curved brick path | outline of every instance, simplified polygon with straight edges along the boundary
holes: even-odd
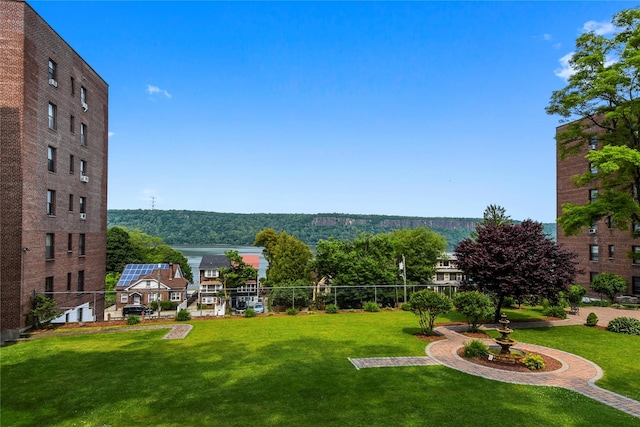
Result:
[[[457,355],[457,351],[469,338],[456,332],[448,327],[439,327],[434,329],[448,338],[447,339],[430,343],[426,349],[427,355],[443,365],[469,374],[505,382],[528,385],[540,385],[561,387],[572,390],[606,404],[629,414],[640,418],[640,402],[601,388],[594,384],[603,374],[601,368],[595,364],[579,356],[551,348],[525,343],[518,343],[518,349],[533,351],[548,355],[562,362],[562,368],[556,371],[540,373],[527,373],[507,371],[483,366],[465,360]]]

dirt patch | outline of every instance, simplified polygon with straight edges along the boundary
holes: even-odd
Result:
[[[428,342],[433,342],[446,339],[447,338],[443,335],[438,334],[432,335],[425,335],[420,333],[415,335],[418,339]]]
[[[562,363],[556,359],[541,353],[531,352],[526,353],[530,354],[542,356],[545,366],[543,369],[532,371],[522,364],[514,364],[502,363],[495,360],[489,360],[485,357],[479,358],[466,358],[463,356],[464,346],[457,351],[458,356],[459,356],[470,362],[480,365],[503,370],[515,372],[531,373],[550,372],[560,369],[562,367]]]
[[[492,338],[487,334],[482,332],[462,332],[462,335],[464,335],[471,338],[480,339],[488,339]]]

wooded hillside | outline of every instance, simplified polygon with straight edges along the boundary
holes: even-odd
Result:
[[[130,229],[138,229],[147,234],[160,237],[169,245],[185,244],[198,245],[220,244],[235,245],[252,245],[258,232],[266,228],[272,228],[278,232],[283,231],[296,237],[311,246],[315,246],[319,240],[326,240],[332,237],[339,239],[353,239],[361,232],[373,234],[384,233],[397,229],[425,226],[445,237],[450,251],[460,241],[468,236],[482,218],[434,218],[374,215],[359,215],[328,213],[314,214],[267,214],[263,213],[247,214],[178,210],[108,210],[108,227],[121,226]],[[555,224],[544,224],[546,232],[555,238]]]

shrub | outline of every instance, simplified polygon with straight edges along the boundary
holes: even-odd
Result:
[[[502,307],[505,308],[511,308],[515,307],[516,302],[515,298],[511,297],[505,297],[503,301],[503,303]]]
[[[572,285],[569,290],[567,295],[567,299],[572,307],[579,306],[583,298],[586,293],[586,289],[584,287],[577,285]]]
[[[298,309],[290,307],[291,308],[287,308],[285,312],[288,315],[295,315],[299,313]]]
[[[564,308],[560,306],[551,306],[543,310],[543,315],[547,316],[548,317],[554,317],[562,319],[566,319],[567,318],[567,314]]]
[[[127,324],[130,325],[134,325],[140,323],[140,317],[135,315],[129,315],[127,319]]]
[[[326,313],[331,314],[336,314],[339,312],[339,308],[337,305],[333,304],[328,304],[325,309]]]
[[[453,302],[457,310],[464,315],[465,315],[470,332],[477,332],[481,323],[492,315],[494,311],[494,307],[491,298],[477,291],[470,291],[468,292],[460,292],[455,295]]]
[[[489,355],[489,350],[488,346],[481,341],[474,339],[464,344],[464,348],[463,353],[464,357],[470,358],[475,357],[483,357]]]
[[[597,315],[593,312],[591,312],[587,317],[586,321],[586,325],[592,327],[597,325],[598,319]]]
[[[181,309],[177,314],[175,318],[178,321],[187,321],[191,319],[191,315],[189,311],[184,309]]]
[[[607,301],[603,300],[594,300],[596,301],[592,301],[591,305],[595,307],[609,307],[610,305],[611,304]]]
[[[429,290],[421,290],[412,294],[410,298],[410,302],[414,313],[419,316],[419,324],[424,335],[431,335],[433,331],[433,327],[436,317],[449,311],[453,305],[450,299],[445,295]]]
[[[404,303],[401,305],[401,309],[404,311],[412,311],[412,307],[410,303]]]
[[[243,315],[245,318],[249,318],[254,317],[257,315],[256,311],[251,307],[250,307],[245,310]]]
[[[628,317],[618,317],[611,320],[606,329],[613,332],[634,335],[640,335],[640,320],[634,318]]]
[[[377,312],[380,311],[380,307],[377,303],[372,301],[369,301],[364,304],[363,309],[365,311],[373,312]]]
[[[537,370],[544,369],[545,365],[543,358],[540,355],[528,354],[523,358],[522,362],[528,369],[533,370]]]

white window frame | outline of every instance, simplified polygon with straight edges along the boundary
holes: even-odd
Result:
[[[172,301],[181,301],[181,292],[171,292],[170,299]]]
[[[125,293],[121,294],[121,303],[128,303],[128,294],[123,294]]]

